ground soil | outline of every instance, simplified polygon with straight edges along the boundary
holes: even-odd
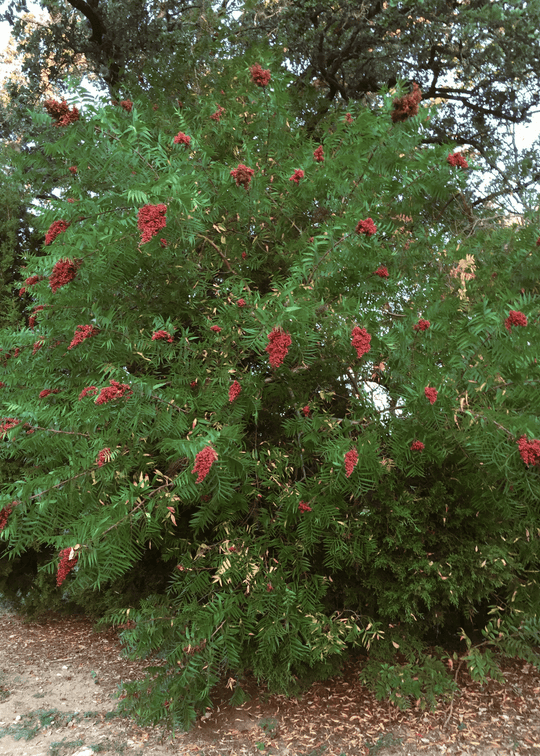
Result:
[[[348,664],[342,676],[312,685],[299,699],[269,694],[248,680],[249,701],[233,709],[218,695],[214,709],[199,718],[192,731],[171,737],[164,729],[139,727],[135,721],[115,715],[117,693],[122,682],[144,676],[145,663],[124,660],[117,630],[94,632],[92,622],[84,617],[64,618],[52,615],[37,622],[25,623],[15,614],[0,614],[0,756],[92,756],[96,753],[159,756],[265,756],[410,756],[418,754],[429,756],[502,756],[507,753],[540,756],[540,672],[521,660],[511,660],[503,666],[506,683],[490,682],[483,686],[472,682],[464,670],[459,676],[460,693],[433,713],[414,707],[403,713],[387,703],[381,703],[357,680],[361,662]]]

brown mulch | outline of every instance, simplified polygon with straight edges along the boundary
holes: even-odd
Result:
[[[502,667],[506,684],[490,681],[483,686],[472,681],[463,668],[459,674],[460,692],[455,695],[451,708],[447,702],[434,712],[422,711],[418,706],[401,712],[386,702],[380,702],[358,680],[362,661],[349,662],[345,667],[343,675],[324,682],[316,682],[299,698],[288,698],[282,695],[269,695],[252,680],[245,685],[251,699],[239,707],[229,707],[225,687],[216,696],[214,709],[199,718],[190,733],[177,733],[172,741],[166,731],[159,728],[142,728],[130,720],[115,718],[114,727],[124,727],[132,742],[145,753],[220,756],[261,753],[287,756],[369,756],[380,752],[387,755],[424,753],[428,756],[436,754],[526,754],[540,756],[540,671],[521,660],[507,660]],[[5,672],[17,670],[30,673],[54,664],[70,664],[74,670],[98,672],[102,705],[110,711],[117,705],[112,698],[121,682],[144,677],[145,668],[152,662],[136,662],[123,659],[117,629],[93,632],[91,620],[83,617],[64,618],[52,615],[40,621],[26,623],[14,614],[1,614],[0,631],[3,640],[0,667]]]

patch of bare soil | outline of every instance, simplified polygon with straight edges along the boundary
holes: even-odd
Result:
[[[96,754],[146,754],[154,756],[265,756],[409,756],[420,754],[427,756],[502,756],[506,754],[540,755],[540,672],[521,660],[508,661],[503,668],[506,684],[491,681],[483,686],[472,682],[465,672],[460,672],[460,693],[434,713],[413,708],[403,712],[381,702],[358,681],[360,663],[348,663],[342,676],[314,684],[299,699],[267,694],[252,681],[247,687],[252,698],[240,707],[228,707],[225,696],[217,696],[215,708],[199,718],[191,732],[177,734],[173,739],[163,728],[141,728],[132,720],[115,716],[117,692],[121,682],[143,677],[146,664],[123,659],[117,630],[109,629],[95,634],[90,619],[50,616],[39,622],[25,623],[15,614],[1,614],[0,625],[0,756],[92,756]]]

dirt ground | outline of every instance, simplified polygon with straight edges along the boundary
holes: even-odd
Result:
[[[248,687],[251,699],[235,709],[217,698],[215,708],[199,719],[191,732],[170,737],[162,728],[141,728],[132,720],[115,716],[116,694],[121,681],[144,676],[144,663],[127,661],[121,657],[121,646],[115,629],[94,633],[90,619],[51,616],[44,620],[26,624],[14,614],[0,614],[0,756],[86,756],[114,754],[160,756],[340,756],[410,756],[418,754],[429,756],[502,756],[507,753],[540,756],[540,672],[522,661],[512,660],[504,666],[505,685],[493,682],[483,686],[472,682],[464,671],[459,677],[461,693],[434,713],[413,709],[403,712],[379,701],[358,682],[359,663],[350,663],[340,677],[314,685],[299,699],[267,694],[252,682]]]

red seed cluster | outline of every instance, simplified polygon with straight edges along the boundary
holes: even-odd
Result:
[[[320,145],[313,153],[314,160],[317,162],[322,163],[324,162],[324,153],[322,145]]]
[[[0,438],[4,438],[8,431],[20,424],[20,421],[14,418],[3,418],[0,422]]]
[[[11,513],[16,505],[16,502],[12,502],[5,506],[0,511],[0,534],[6,526],[9,517]]]
[[[59,556],[60,560],[57,573],[57,586],[61,586],[69,573],[76,566],[78,559],[78,555],[69,547],[60,551]],[[74,555],[70,559],[70,554]]]
[[[464,157],[463,157],[461,153],[457,152],[458,153],[450,153],[447,158],[448,165],[455,166],[465,169],[468,168],[468,164]]]
[[[57,220],[52,223],[47,232],[45,240],[45,246],[49,245],[55,240],[57,236],[65,232],[70,224],[63,220]]]
[[[299,504],[299,511],[303,512],[312,511],[311,507],[306,503],[302,501],[300,501]]]
[[[250,184],[252,178],[255,172],[254,169],[248,167],[240,163],[237,168],[230,171],[230,175],[235,179],[237,186],[243,186],[247,190]]]
[[[274,327],[270,334],[268,334],[269,343],[265,349],[269,355],[270,366],[273,368],[278,368],[283,362],[288,353],[288,349],[292,342],[290,334],[284,331],[280,328]]]
[[[400,98],[396,98],[393,102],[394,109],[391,116],[394,123],[405,121],[418,114],[418,106],[422,98],[422,94],[417,83],[414,81],[411,93]]]
[[[138,227],[142,234],[141,239],[141,243],[147,243],[162,229],[166,227],[166,218],[167,206],[163,204],[154,205],[148,204],[140,209],[138,215]]]
[[[346,477],[349,478],[358,462],[358,453],[356,449],[352,449],[346,453],[344,458],[345,464]]]
[[[70,168],[69,166],[69,170],[72,174],[76,174],[78,171],[78,170],[77,166],[71,166]]]
[[[173,343],[173,338],[167,331],[163,330],[159,330],[155,332],[154,332],[152,336],[152,340],[165,340],[169,342],[169,343]]]
[[[246,301],[242,298],[241,298],[237,300],[237,303],[238,307],[242,307],[241,308],[246,306]]]
[[[271,73],[269,69],[262,69],[261,65],[257,63],[250,67],[251,79],[252,82],[261,87],[266,87],[271,79]]]
[[[49,390],[51,389],[45,389],[40,392],[39,397],[41,400],[51,394],[59,393],[59,389]]]
[[[99,329],[96,328],[90,325],[78,325],[75,332],[74,337],[69,345],[68,350],[70,350],[81,343],[86,339],[94,336],[99,333]]]
[[[55,264],[49,280],[49,284],[52,291],[54,294],[61,287],[73,280],[76,276],[78,270],[82,263],[82,260],[78,259],[79,260],[62,259]]]
[[[43,339],[40,339],[34,343],[33,347],[32,356],[33,356],[42,348],[44,341]]]
[[[304,171],[300,169],[296,169],[293,174],[289,179],[289,181],[295,182],[298,186],[300,179],[304,178]]]
[[[240,384],[238,381],[234,381],[232,385],[230,386],[228,395],[229,397],[229,402],[233,402],[239,395],[240,394],[242,389]]]
[[[132,111],[133,106],[133,102],[129,100],[124,100],[120,102],[120,106],[129,113],[130,112]]]
[[[438,393],[436,389],[432,387],[427,387],[424,389],[424,393],[426,397],[432,405],[434,404],[437,399]]]
[[[356,325],[352,331],[352,346],[356,349],[359,360],[364,354],[370,351],[371,347],[370,343],[371,339],[371,335],[367,332],[365,328],[360,328]]]
[[[302,410],[305,417],[308,417],[310,414],[310,410],[311,412],[309,405],[305,405]]]
[[[381,266],[373,273],[376,275],[382,278],[387,278],[389,277],[389,273],[387,267],[383,266]]]
[[[37,312],[44,310],[44,306],[42,305],[38,305],[33,309],[32,313],[29,318],[29,327],[32,331],[33,330],[35,326],[37,318],[36,317]]]
[[[536,440],[528,441],[526,436],[524,434],[518,441],[519,453],[525,464],[530,465],[536,464],[540,462],[540,440]]]
[[[59,102],[52,99],[44,101],[44,106],[47,112],[55,121],[55,127],[62,127],[79,120],[79,110],[75,107],[70,111],[66,101]]]
[[[367,218],[367,219],[359,221],[355,229],[357,234],[364,234],[370,236],[376,233],[377,228],[371,218]]]
[[[210,330],[217,333],[221,332],[222,328],[216,325],[214,325],[210,327]]]
[[[430,326],[430,321],[428,320],[421,319],[414,325],[413,326],[413,330],[418,332],[419,331],[426,331]]]
[[[92,396],[96,394],[99,390],[94,386],[88,386],[90,387],[85,387],[78,397],[79,401],[86,397],[88,395]]]
[[[95,401],[95,404],[101,405],[122,397],[125,395],[128,399],[133,393],[130,386],[126,384],[121,384],[114,380],[110,380],[110,386],[102,389],[98,397]]]
[[[190,145],[191,137],[187,135],[182,132],[179,132],[174,138],[173,142],[175,143],[173,144],[183,144],[189,147]]]
[[[511,333],[511,326],[527,326],[528,321],[526,316],[522,312],[518,311],[511,310],[509,314],[504,323],[506,329]]]
[[[203,450],[196,455],[194,467],[191,472],[199,474],[195,482],[198,483],[202,482],[208,474],[212,465],[218,458],[217,452],[210,446],[206,446]]]
[[[44,276],[38,275],[34,275],[25,279],[25,285],[28,286],[32,286],[44,279]]]
[[[102,449],[99,453],[97,459],[96,457],[96,462],[99,468],[106,463],[110,461],[111,455],[111,451],[109,447]]]
[[[416,451],[423,451],[425,447],[423,443],[419,440],[415,440],[412,444],[410,448],[411,450]]]
[[[225,112],[225,110],[222,106],[218,105],[217,109],[214,113],[210,115],[210,119],[211,119],[217,122],[220,122],[222,116]]]

